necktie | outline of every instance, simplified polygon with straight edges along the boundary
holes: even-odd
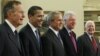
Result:
[[[73,32],[70,32],[70,37],[71,39],[73,44],[76,51],[77,53],[77,47],[75,39],[73,35]]]
[[[62,45],[63,47],[63,42],[59,33],[58,34],[58,38],[60,42]]]
[[[95,37],[91,37],[92,39],[92,44],[95,51],[97,51],[97,44],[95,39],[93,38]]]
[[[35,31],[37,41],[40,48],[40,38],[38,30]]]
[[[19,36],[16,30],[14,31],[15,35],[15,40],[20,50],[21,47],[20,44]]]

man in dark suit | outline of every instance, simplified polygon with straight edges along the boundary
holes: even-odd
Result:
[[[47,16],[47,20],[49,21],[47,21],[49,25],[49,29],[46,31],[42,37],[42,46],[43,52],[43,56],[65,56],[65,52],[62,40],[59,34],[59,30],[61,29],[62,25],[62,14],[59,12],[50,12]]]
[[[90,20],[86,22],[85,27],[85,33],[78,38],[78,45],[79,49],[78,52],[78,56],[100,56],[99,42],[97,38],[94,37],[95,27],[94,21],[90,21]]]
[[[68,56],[77,56],[77,47],[76,38],[76,34],[71,30],[74,29],[75,23],[76,23],[75,20],[76,22],[76,17],[74,12],[70,11],[69,10],[66,14],[65,12],[64,19],[64,27],[60,30],[60,34],[63,41],[66,53]]]
[[[19,34],[21,38],[23,45],[24,45],[25,53],[26,56],[42,56],[42,52],[41,45],[40,33],[38,29],[38,28],[42,26],[43,16],[44,16],[43,9],[39,6],[33,6],[29,8],[28,13],[29,22],[28,23],[25,27],[22,28]]]
[[[21,26],[24,16],[22,7],[21,2],[17,1],[8,1],[8,3],[4,6],[3,11],[5,20],[4,23],[3,22],[0,26],[0,56],[24,56],[24,55],[21,42],[19,37],[16,31],[16,29],[20,24]]]

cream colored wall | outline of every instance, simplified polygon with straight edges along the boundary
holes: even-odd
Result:
[[[1,0],[0,1],[0,24],[1,22]]]
[[[37,5],[42,7],[44,10],[44,11],[48,10],[46,11],[51,11],[58,10],[68,12],[66,11],[71,10],[75,12],[77,16],[77,18],[76,22],[77,22],[76,26],[74,30],[76,32],[77,36],[81,35],[84,31],[84,25],[83,12],[83,0],[20,0],[23,4],[24,5],[25,13],[27,13],[28,8],[33,5]],[[24,26],[28,20],[27,18],[27,14],[26,17],[24,20]]]
[[[23,5],[25,12],[25,16],[26,16],[23,23],[25,23],[20,27],[19,28],[19,29],[23,27],[28,21],[27,14],[27,12],[30,6],[36,5],[41,6],[44,10],[45,11],[55,11],[55,10],[59,11],[63,11],[68,12],[66,11],[71,10],[75,12],[77,17],[76,23],[77,22],[76,26],[74,30],[76,32],[77,36],[81,35],[84,31],[84,25],[83,12],[83,0],[18,0],[21,1],[24,6]],[[1,10],[0,12],[1,14]],[[1,23],[1,19],[0,21]],[[0,1],[1,1],[2,0],[0,0]],[[0,15],[0,17],[1,17],[1,16]]]

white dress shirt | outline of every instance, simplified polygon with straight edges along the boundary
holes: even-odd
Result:
[[[9,26],[13,32],[17,29],[10,23],[11,22],[6,19],[5,21]]]
[[[35,30],[36,32],[37,28],[35,28],[29,21],[28,23],[35,35],[36,36]]]
[[[65,26],[65,28],[68,32],[68,33],[70,37],[70,32],[73,32]]]
[[[54,32],[57,37],[59,32],[55,30],[50,26],[48,27]]]
[[[92,38],[90,37],[94,37],[86,32],[92,42]]]

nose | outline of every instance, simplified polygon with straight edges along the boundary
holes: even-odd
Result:
[[[60,24],[63,24],[63,21],[60,21]]]
[[[22,18],[25,18],[25,16],[26,15],[22,14]]]
[[[41,18],[40,21],[43,21],[43,18]]]

